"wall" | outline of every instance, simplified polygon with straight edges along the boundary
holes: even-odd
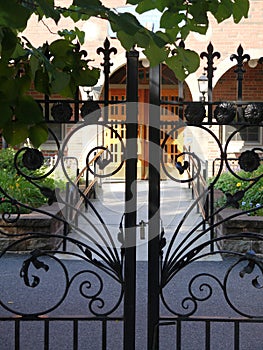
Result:
[[[236,53],[238,45],[242,44],[245,53],[249,53],[252,59],[257,59],[263,55],[263,33],[262,29],[263,4],[263,0],[250,0],[249,19],[244,19],[238,24],[233,24],[233,20],[229,19],[218,25],[210,15],[211,24],[206,35],[202,36],[198,34],[191,34],[186,41],[186,47],[195,50],[200,53],[206,50],[211,41],[215,51],[219,51],[221,55],[220,59],[215,59],[215,68],[213,85],[215,86],[213,97],[214,100],[236,100],[236,74],[233,72],[236,61],[230,61],[230,55]],[[107,33],[107,28],[108,24],[103,20],[97,19],[91,19],[80,24],[80,28],[87,32],[87,36],[84,47],[88,52],[88,57],[96,60],[90,64],[100,67],[101,57],[96,54],[96,50],[98,46],[102,46]],[[262,83],[263,68],[260,64],[253,70],[246,65],[247,74],[244,79],[244,84],[243,95],[245,100],[262,100]],[[54,40],[57,36],[51,33],[56,27],[52,21],[48,20],[44,20],[45,25],[35,19],[30,20],[29,26],[24,34],[29,37],[33,45],[40,45],[45,40]],[[187,78],[186,82],[190,90],[187,97],[192,96],[193,100],[199,100],[200,96],[198,89],[197,79],[203,71],[206,64],[206,58],[201,63],[199,70]],[[206,151],[207,159],[210,161],[219,156],[217,144],[210,138],[203,138],[202,133],[196,133],[197,145],[202,139],[202,148]],[[111,39],[111,45],[115,46],[118,50],[117,55],[112,55],[112,73],[125,63],[125,53],[116,39]],[[103,2],[106,6],[113,7],[124,6],[126,1],[112,1],[108,0]],[[61,26],[68,29],[72,28],[76,25],[67,19],[63,19]],[[55,1],[60,6],[71,2],[68,0]],[[218,133],[218,127],[213,130]]]

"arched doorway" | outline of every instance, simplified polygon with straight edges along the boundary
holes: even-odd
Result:
[[[142,61],[139,61],[139,80],[138,99],[139,103],[138,118],[139,127],[138,128],[138,177],[141,179],[147,179],[148,175],[148,147],[149,105],[149,68],[143,66]],[[171,129],[171,124],[166,124],[167,121],[178,120],[179,116],[179,110],[178,106],[165,103],[174,102],[178,101],[178,81],[173,72],[164,64],[161,67],[161,100],[164,101],[161,110],[161,132],[160,137],[162,142]],[[110,78],[109,99],[117,104],[111,104],[108,110],[108,119],[112,122],[116,121],[116,124],[112,124],[121,137],[125,137],[125,127],[119,121],[125,120],[126,116],[126,108],[125,104],[120,102],[126,100],[126,64],[112,74]],[[182,152],[183,138],[183,133],[177,131],[171,133],[169,138],[165,145],[164,154],[164,162],[168,163],[173,161],[178,153]],[[105,130],[104,141],[111,152],[113,156],[113,165],[121,161],[121,145],[116,135],[108,130]],[[183,99],[191,100],[191,94],[188,87],[185,83],[183,86]],[[121,178],[124,176],[124,169],[115,176]]]

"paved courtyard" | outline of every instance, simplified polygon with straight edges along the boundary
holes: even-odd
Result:
[[[118,300],[121,292],[120,284],[96,268],[79,258],[61,252],[53,257],[44,256],[38,259],[49,267],[48,272],[42,269],[36,270],[31,266],[29,275],[31,282],[34,275],[39,277],[41,282],[35,289],[26,286],[20,272],[28,256],[17,254],[8,254],[0,260],[0,299],[3,304],[8,305],[11,309],[36,312],[42,308],[51,308],[63,298],[66,291],[66,298],[54,311],[48,312],[49,316],[59,316],[61,321],[51,322],[49,330],[49,350],[73,350],[72,344],[73,334],[72,321],[66,322],[65,317],[75,315],[83,317],[79,324],[78,350],[100,350],[102,345],[102,324],[98,321],[84,320],[92,315],[90,307],[94,307],[100,313],[99,304],[91,303],[90,293],[101,285],[96,275],[103,279],[101,297],[103,301],[102,310],[113,307]],[[191,322],[191,318],[181,325],[182,350],[206,350],[207,332],[207,324],[201,319],[207,317],[218,321],[210,325],[211,349],[222,350],[238,349],[245,350],[262,350],[263,338],[262,323],[241,323],[239,331],[240,337],[239,347],[234,346],[235,323],[229,321],[231,317],[242,320],[242,316],[229,307],[225,297],[237,309],[243,312],[263,315],[263,302],[262,289],[254,287],[252,282],[257,276],[260,284],[262,273],[257,266],[251,275],[246,274],[244,278],[240,278],[240,272],[248,265],[246,260],[229,270],[227,294],[223,287],[223,282],[229,268],[237,261],[233,258],[224,259],[213,256],[209,258],[203,258],[183,268],[163,291],[164,296],[168,306],[186,312],[191,303],[186,302],[192,294],[196,295],[197,305],[195,316],[200,317],[199,322]],[[97,198],[91,202],[104,219],[103,226],[90,207],[79,216],[77,226],[71,230],[70,237],[88,243],[96,236],[87,237],[86,232],[101,232],[105,223],[112,234],[113,242],[118,247],[120,243],[117,238],[120,221],[124,211],[124,183],[105,183],[97,188]],[[186,185],[180,186],[164,180],[161,184],[161,216],[166,235],[168,245],[176,228],[193,202],[190,191]],[[136,308],[136,350],[146,350],[147,318],[147,224],[144,239],[140,239],[138,227]],[[25,321],[20,327],[20,350],[43,350],[44,318],[39,321]],[[123,338],[123,322],[117,319],[123,314],[123,305],[122,304],[112,313],[113,319],[107,326],[107,350],[121,350]],[[176,323],[171,319],[172,315],[161,302],[161,315],[172,322],[162,322],[160,329],[160,350],[176,350]],[[11,316],[0,304],[0,350],[15,350],[14,335],[14,323],[4,321],[4,316]],[[195,207],[183,223],[175,243],[175,248],[182,244],[181,250],[187,245],[187,241],[182,243],[188,232],[193,231],[189,241],[198,234],[199,230],[193,230],[202,219]],[[148,183],[141,180],[138,184],[138,223],[142,220],[147,221],[147,209]],[[69,242],[67,251],[73,253],[79,250]],[[229,323],[219,322],[218,316],[228,318]],[[70,288],[66,290],[66,281],[72,278]],[[199,243],[203,242],[207,237],[200,237]],[[200,280],[195,278],[200,275]]]
[[[95,212],[90,207],[87,212],[83,207],[77,221],[76,225],[74,224],[69,236],[90,244],[91,241],[86,234],[92,232],[91,224],[102,232],[104,229],[104,224],[108,228],[117,247],[120,247],[117,237],[122,216],[125,210],[124,204],[125,188],[125,183],[121,182],[106,182],[97,185],[96,191],[97,195],[95,200],[90,201],[103,220],[103,225],[99,220]],[[202,218],[195,205],[188,216],[185,215],[188,209],[193,204],[192,193],[187,184],[180,184],[168,180],[161,182],[161,201],[160,210],[161,224],[164,228],[167,247],[175,231],[183,219],[183,223],[176,238],[174,245],[177,246],[182,242],[190,231],[197,227],[186,242],[182,246],[180,249],[185,249],[186,245],[201,232],[203,226],[197,225],[201,222]],[[147,181],[137,181],[137,187],[138,191],[137,198],[137,219],[138,225],[142,220],[146,223],[145,228],[145,237],[141,237],[138,226],[137,247],[137,261],[147,261],[148,207],[148,192],[149,190]],[[209,239],[210,232],[208,232],[194,243],[188,249]],[[68,243],[67,251],[74,251],[75,247]],[[219,255],[205,258],[211,260],[220,259]],[[99,239],[94,231],[93,239]],[[99,242],[103,245],[105,243]]]

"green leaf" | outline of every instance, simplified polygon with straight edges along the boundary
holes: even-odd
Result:
[[[233,4],[231,0],[224,0],[218,4],[218,6],[217,11],[213,13],[215,17],[218,22],[219,23],[220,23],[228,18],[232,15],[233,8]]]
[[[49,95],[50,93],[49,78],[48,73],[41,68],[35,72],[34,85],[36,90],[45,94]]]
[[[87,66],[83,68],[73,72],[72,75],[74,78],[77,86],[94,86],[98,81],[100,74],[100,70],[95,68],[91,69],[90,70]]]
[[[6,61],[9,61],[16,47],[18,41],[17,37],[14,33],[10,28],[2,28],[1,30],[2,34],[1,43],[1,58]]]
[[[190,26],[188,25],[186,25],[182,27],[180,31],[181,34],[180,37],[181,40],[185,40],[189,34],[190,32]]]
[[[83,45],[85,41],[85,32],[80,30],[76,27],[75,28],[76,35],[81,45]]]
[[[11,105],[15,103],[16,103],[17,96],[19,95],[19,91],[17,91],[17,87],[16,82],[14,79],[9,79],[7,80],[5,76],[4,78],[0,79],[0,101],[8,102]]]
[[[58,30],[58,34],[66,39],[66,40],[71,41],[75,39],[76,38],[76,34],[75,31],[66,29],[63,30],[59,31]]]
[[[11,58],[16,60],[17,61],[21,60],[19,59],[27,60],[29,55],[29,54],[28,50],[25,50],[22,45],[21,42],[18,41],[14,51],[13,52],[11,56]]]
[[[18,3],[18,1],[14,0],[10,0],[6,1],[0,1],[0,22],[2,26],[8,27],[21,30],[25,29],[29,18],[32,13],[28,8],[26,8]]]
[[[89,8],[91,6],[102,6],[102,4],[100,0],[74,0],[72,5],[73,5],[85,8]]]
[[[40,63],[37,57],[33,55],[30,58],[29,64],[31,69],[31,73],[34,78],[35,76],[35,75],[40,66]]]
[[[58,23],[60,19],[60,15],[59,11],[54,8],[54,0],[39,0],[37,1],[38,5],[38,8],[36,12],[39,16],[39,19],[42,19],[43,16],[52,18],[55,22],[56,24]]]
[[[136,43],[135,37],[126,33],[127,32],[122,31],[118,31],[117,36],[121,44],[126,51],[129,51]]]
[[[46,124],[43,123],[37,124],[29,128],[29,138],[35,148],[37,148],[42,144],[47,141],[48,137],[48,129]]]
[[[11,123],[12,118],[13,114],[13,112],[9,104],[5,103],[1,103],[1,109],[0,124],[0,128],[4,128],[7,123]]]
[[[151,40],[154,40],[157,45],[159,44],[160,47],[164,45],[160,44],[161,41],[163,43],[160,38],[153,33],[149,32],[146,28],[145,30],[141,30],[136,33],[134,37],[135,39],[136,44],[137,42],[138,47],[148,47],[150,43]]]
[[[164,47],[160,48],[152,39],[148,47],[144,49],[144,51],[143,52],[148,59],[150,63],[151,66],[155,66],[163,62],[167,59],[168,54],[168,50]]]
[[[59,39],[52,42],[49,47],[50,53],[55,56],[61,56],[66,55],[69,53],[71,53],[75,45],[70,42],[67,40],[61,39]]]
[[[130,35],[134,35],[140,30],[145,28],[139,23],[139,21],[132,14],[128,13],[122,13],[116,14],[112,12],[111,12],[109,16],[109,19],[112,29],[114,32],[123,31]]]
[[[43,121],[43,114],[41,109],[38,104],[31,96],[27,95],[28,96],[23,96],[19,99],[14,111],[16,118],[20,123],[29,124],[34,124]]]
[[[122,13],[116,14],[112,12],[109,15],[109,21],[111,25],[113,31],[117,33],[117,36],[123,46],[126,50],[130,50],[136,43],[140,47],[145,47],[149,45],[150,38],[149,34],[150,32],[141,25],[138,21],[132,14],[128,13]]]
[[[61,71],[55,70],[54,69],[52,77],[52,81],[50,85],[50,89],[51,93],[58,93],[62,90],[69,84],[70,80],[70,74]]]
[[[197,70],[198,66],[199,68],[200,60],[199,56],[196,52],[189,50],[188,50],[181,48],[177,48],[177,54],[173,56],[168,58],[166,61],[167,65],[173,70],[176,76],[180,81],[184,81],[187,76]]]
[[[64,97],[72,98],[74,99],[76,94],[76,90],[78,86],[77,85],[75,79],[71,76],[69,84],[62,90],[60,91],[60,95]]]
[[[157,0],[151,0],[133,1],[129,1],[130,4],[137,5],[136,10],[139,14],[152,10],[157,9],[162,12],[165,9],[167,1]]]
[[[89,19],[92,16],[87,13],[85,13],[84,9],[80,7],[76,6],[71,6],[67,9],[62,9],[61,12],[62,15],[67,18],[68,17],[70,17],[75,23],[81,20],[85,21]]]
[[[200,64],[200,60],[199,55],[195,52],[191,50],[182,48],[178,48],[177,51],[177,53],[183,63],[183,65],[189,74],[190,74],[196,71],[198,68]]]
[[[185,15],[181,13],[174,13],[168,10],[164,12],[160,19],[160,26],[163,28],[169,29],[173,28],[177,28],[178,32],[179,32],[180,29],[179,24],[185,19]]]
[[[238,24],[243,17],[248,18],[249,4],[249,0],[235,0],[234,4],[233,5],[233,14],[234,22]]]
[[[59,35],[64,37],[66,40],[71,41],[72,41],[77,37],[80,44],[84,44],[85,38],[85,32],[80,30],[76,27],[75,26],[74,30],[70,30],[66,29],[59,31],[58,32]]]
[[[13,123],[8,124],[8,127],[5,127],[3,130],[3,135],[8,144],[14,146],[25,141],[28,136],[28,128],[26,124],[20,123],[16,121],[11,122]]]
[[[24,74],[24,75],[20,77],[16,77],[15,81],[16,85],[16,87],[18,95],[22,95],[26,93],[30,88],[32,81],[31,83],[31,78],[28,74]]]
[[[209,9],[209,2],[205,0],[199,0],[195,2],[189,7],[189,9],[190,19],[194,19],[194,20],[196,23],[205,24],[207,23],[207,13]]]
[[[85,14],[86,14],[90,16],[100,16],[104,17],[105,13],[105,12],[109,9],[102,5],[102,4],[100,0],[74,0],[72,5],[75,6],[76,6],[82,10],[79,12],[83,12],[83,8],[85,12]]]
[[[62,70],[70,70],[76,63],[76,58],[74,54],[73,50],[76,46],[67,40],[60,39],[55,41],[50,45],[50,52],[54,57],[53,56],[52,62],[56,67]]]
[[[205,35],[207,31],[208,27],[208,19],[207,17],[207,22],[205,23],[199,23],[194,20],[190,20],[188,23],[189,31],[193,31],[198,33],[201,34]]]

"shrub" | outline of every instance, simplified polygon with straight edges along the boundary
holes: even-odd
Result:
[[[37,208],[48,202],[48,198],[41,194],[39,188],[22,176],[17,173],[17,170],[14,165],[14,156],[16,151],[10,148],[0,150],[0,167],[1,171],[0,176],[0,200],[1,198],[0,207],[0,213],[10,213],[15,212],[15,207],[10,203],[1,190],[1,188],[11,197],[21,203],[25,204],[34,208]],[[43,175],[47,167],[43,166],[37,170],[31,171],[24,167],[22,163],[22,153],[18,159],[19,169],[28,176],[31,175],[35,177]],[[46,177],[41,180],[34,181],[39,185],[54,189],[57,187],[61,187],[61,181],[59,182],[50,177]],[[19,212],[22,213],[27,213],[31,211],[21,206],[20,205]]]
[[[257,168],[258,169],[250,173],[242,170],[237,172],[237,175],[245,179],[252,179],[261,176],[259,180],[252,185],[247,191],[247,188],[252,184],[252,180],[244,181],[246,180],[241,180],[233,175],[229,172],[222,173],[219,178],[217,182],[215,183],[214,188],[220,190],[225,194],[226,193],[234,194],[238,191],[245,190],[245,194],[243,198],[239,202],[239,208],[243,210],[248,210],[252,208],[258,207],[260,208],[255,212],[249,214],[252,215],[263,215],[263,209],[259,207],[263,204],[263,164]],[[225,204],[227,198],[223,197],[215,204],[220,206]]]

